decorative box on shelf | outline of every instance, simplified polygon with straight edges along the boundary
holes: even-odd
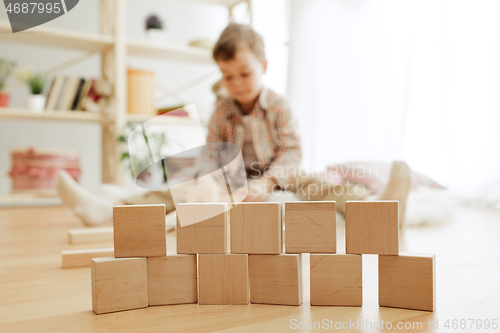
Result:
[[[12,165],[9,175],[12,179],[12,192],[16,193],[21,192],[30,192],[52,194],[56,194],[56,181],[59,170],[64,170],[70,174],[77,182],[81,172],[79,162],[79,152],[74,150],[66,149],[44,149],[25,148],[21,149],[11,149]]]

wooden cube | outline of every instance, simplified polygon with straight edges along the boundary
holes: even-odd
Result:
[[[336,204],[333,200],[323,202],[285,202],[285,209],[284,219],[285,229],[285,235],[284,240],[286,253],[336,253]]]
[[[186,203],[212,203],[219,202],[219,191],[218,187],[211,186],[207,185],[191,185],[186,187]]]
[[[282,234],[281,203],[239,203],[230,210],[231,253],[262,254],[280,254],[282,251]]]
[[[196,254],[200,253],[207,254],[221,254],[226,253],[227,247],[227,212],[225,203],[189,203],[177,205],[177,253],[182,254]],[[195,220],[202,216],[211,215],[212,217],[201,222],[193,223],[187,223],[190,225],[181,226],[179,220],[180,213],[184,218],[188,217],[191,220]]]
[[[362,294],[362,255],[330,254],[311,254],[310,259],[310,301],[311,305],[348,306],[362,306],[363,297]]]
[[[114,253],[116,258],[134,257],[162,256],[166,255],[166,240],[165,217],[165,205],[134,205],[114,206],[113,211]]]
[[[168,253],[167,256],[159,257],[147,257],[148,292],[149,305],[185,304],[186,303],[196,303],[198,299],[197,290],[197,260],[196,255],[177,255]]]
[[[368,254],[391,255],[398,255],[399,251],[399,234],[398,201],[378,201],[374,202],[348,201],[345,209],[346,253],[351,254]]]
[[[71,244],[85,243],[96,242],[113,242],[113,227],[96,227],[94,228],[90,228],[72,229],[68,231],[68,242]]]
[[[119,258],[108,257],[104,258],[92,258],[91,265],[92,305],[93,311],[97,314],[120,311],[148,307],[147,264],[146,258]]]
[[[302,267],[301,254],[283,254],[279,255],[249,255],[250,296],[250,303],[259,303],[281,305],[300,305],[302,302],[303,289],[302,291]]]
[[[99,249],[88,249],[70,250],[66,250],[62,251],[62,268],[87,267],[91,267],[91,259],[95,258],[106,257],[110,257],[114,256],[114,252],[113,248],[103,248]]]
[[[417,310],[434,311],[436,302],[436,282],[435,255],[421,255],[401,254],[397,256],[379,256],[379,302],[380,306],[403,308]]]
[[[199,254],[198,259],[199,285],[199,304],[216,304],[220,305],[227,304],[249,304],[248,267],[248,255],[244,254]]]

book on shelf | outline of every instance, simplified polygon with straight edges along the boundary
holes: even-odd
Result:
[[[77,77],[69,77],[67,80],[67,84],[65,85],[65,89],[63,90],[61,99],[60,103],[57,107],[58,110],[70,110],[77,90],[80,79]]]
[[[55,78],[55,77],[51,79],[47,79],[47,81],[42,93],[45,97],[47,102],[48,100],[49,94],[54,84]],[[50,85],[49,83],[50,81]]]
[[[60,90],[57,96],[56,95],[56,100],[55,104],[53,108],[55,110],[60,109],[60,106],[63,101],[63,97],[67,88],[69,81],[68,83],[69,78],[67,77],[63,77]]]
[[[76,93],[74,94],[70,109],[75,111],[79,100],[80,95],[82,91],[84,83],[85,83],[85,79],[81,78],[80,78],[77,85]]]
[[[62,76],[56,76],[53,81],[51,87],[49,91],[46,105],[45,109],[48,110],[54,110],[55,108],[60,95],[65,78]]]
[[[88,95],[95,81],[95,79],[86,79],[79,94],[77,104],[75,110],[84,110],[84,105],[85,99]]]
[[[70,110],[74,111],[79,110],[86,110],[85,105],[85,100],[89,99],[93,101],[96,99],[95,93],[92,88],[95,81],[95,79],[88,79],[76,77],[56,76],[53,80],[47,95],[47,101],[45,109],[48,110]]]

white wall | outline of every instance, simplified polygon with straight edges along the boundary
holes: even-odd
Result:
[[[263,37],[268,65],[267,71],[262,80],[266,86],[274,90],[279,94],[286,95],[287,91],[288,51],[288,34],[286,6],[286,0],[275,0],[271,1],[265,0],[253,0],[252,4],[253,8],[253,21],[252,26]]]
[[[67,122],[24,121],[0,119],[0,193],[10,192],[11,186],[8,172],[11,166],[10,149],[14,147],[34,147],[71,148],[81,152],[81,165],[82,171],[81,184],[90,189],[96,189],[101,182],[101,142],[100,127],[95,124],[84,124]],[[127,34],[130,39],[145,39],[143,24],[144,18],[150,13],[155,12],[164,18],[169,36],[169,41],[174,44],[185,44],[196,38],[209,38],[215,40],[227,23],[227,9],[221,6],[204,4],[192,1],[171,0],[167,1],[163,0],[133,1],[129,0],[127,4]],[[213,70],[214,76],[202,84],[180,94],[180,101],[186,103],[195,103],[201,112],[209,113],[214,100],[211,91],[211,85],[219,79],[218,74],[213,65],[200,65],[143,58],[129,57],[127,61],[130,67],[154,70],[158,82],[168,89],[173,90]],[[44,70],[80,55],[81,52],[11,43],[0,42],[0,57],[13,59],[18,62],[19,67]],[[98,1],[93,0],[80,1],[76,7],[65,15],[46,24],[47,26],[95,33],[99,32]],[[90,77],[100,76],[100,56],[94,56],[86,61],[65,70],[60,74]],[[23,107],[28,91],[24,86],[11,92],[11,107]],[[8,20],[4,6],[0,6],[0,20]],[[10,84],[16,83],[11,79]]]
[[[480,191],[484,185],[498,184],[500,177],[500,100],[498,92],[500,87],[499,53],[500,25],[497,14],[500,10],[500,2],[495,0],[473,1],[401,1],[293,0],[291,14],[293,25],[291,25],[289,93],[293,106],[300,108],[298,116],[304,144],[304,166],[312,170],[323,170],[327,165],[361,160],[390,161],[394,159],[405,159],[413,170],[419,171],[458,192],[470,194],[472,189]]]

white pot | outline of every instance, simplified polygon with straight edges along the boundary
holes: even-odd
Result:
[[[43,111],[45,107],[46,99],[45,95],[37,94],[35,95],[29,95],[26,99],[26,104],[27,108],[33,112],[38,113],[44,112]]]
[[[146,39],[149,41],[157,43],[166,44],[167,42],[167,33],[165,30],[161,29],[147,29],[146,32]]]

